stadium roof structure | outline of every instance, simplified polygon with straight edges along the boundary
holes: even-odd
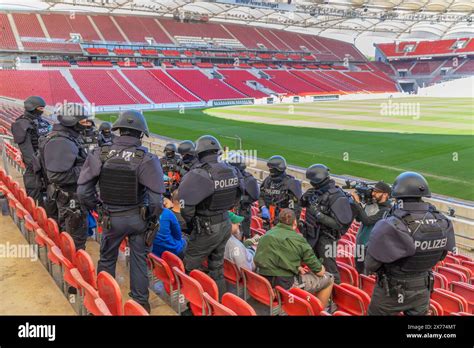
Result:
[[[154,15],[191,20],[221,21],[268,27],[324,36],[351,42],[359,46],[367,46],[373,51],[373,43],[413,40],[423,40],[466,37],[474,37],[474,31],[472,25],[474,6],[473,0],[282,0],[212,0],[208,1],[196,0],[28,0],[19,1],[2,0],[0,9],[65,11],[147,15]]]

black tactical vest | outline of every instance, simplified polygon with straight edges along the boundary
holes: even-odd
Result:
[[[132,147],[119,150],[114,150],[109,146],[102,146],[100,157],[102,163],[102,167],[99,182],[100,195],[102,202],[108,205],[125,206],[132,206],[142,204],[144,200],[145,191],[145,187],[139,183],[138,169],[145,156],[146,151]]]
[[[288,180],[292,179],[293,177],[287,174],[281,179],[276,179],[269,177],[264,183],[261,193],[266,206],[274,206],[280,209],[284,208],[288,208],[289,204],[289,197]]]
[[[207,171],[214,187],[214,193],[197,205],[196,209],[197,215],[210,216],[217,215],[233,208],[237,198],[239,185],[239,179],[233,168],[223,163],[204,163],[201,167]]]
[[[18,118],[21,119],[25,119],[31,124],[32,128],[30,131],[30,135],[31,143],[35,152],[38,151],[39,142],[39,138],[48,135],[48,134],[50,130],[50,124],[46,121],[40,117],[36,118],[32,118],[25,115],[23,115]]]
[[[168,172],[176,172],[179,162],[179,157],[175,155],[171,158],[165,156],[160,158],[161,165],[163,170],[164,174],[168,174]]]
[[[397,228],[398,224],[404,224],[408,229],[408,233],[413,239],[416,249],[416,251],[414,255],[398,260],[390,264],[385,265],[388,274],[397,275],[403,275],[427,272],[431,270],[441,258],[446,249],[448,238],[447,233],[450,221],[432,207],[429,211],[418,213],[411,213],[407,211],[397,209],[393,211],[393,216],[398,217],[395,221],[395,228],[402,232],[401,228]]]

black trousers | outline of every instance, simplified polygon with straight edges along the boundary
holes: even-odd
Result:
[[[88,234],[87,211],[82,207],[81,207],[77,198],[76,194],[73,194],[73,198],[67,201],[56,200],[58,212],[58,223],[60,230],[68,232],[74,240],[76,249],[85,249]]]
[[[42,192],[40,183],[38,179],[31,166],[27,166],[23,175],[23,179],[25,190],[28,196],[32,198],[35,202],[39,202],[40,203],[40,205],[43,200],[43,192]]]
[[[226,290],[223,268],[225,247],[227,242],[231,235],[231,224],[229,218],[221,222],[210,226],[211,233],[202,232],[198,235],[194,229],[189,237],[189,242],[185,253],[184,260],[185,267],[187,272],[201,267],[203,261],[207,258],[208,260],[208,264],[209,276],[213,278],[216,282],[219,290],[219,296],[222,296]]]
[[[385,290],[378,283],[374,290],[368,310],[368,315],[388,316],[397,315],[401,312],[409,316],[417,316],[426,315],[429,308],[430,292],[428,288],[416,290],[405,290],[403,296],[399,296],[396,292],[392,291],[390,292],[390,296],[387,296]]]
[[[333,240],[328,236],[322,233],[320,233],[319,237],[314,247],[314,252],[318,258],[322,258],[324,266],[327,272],[331,273],[334,277],[334,282],[339,285],[341,281],[336,262],[336,252],[337,240]]]

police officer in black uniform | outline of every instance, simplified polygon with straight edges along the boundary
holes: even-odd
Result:
[[[37,154],[40,137],[45,136],[51,131],[51,125],[40,116],[43,114],[46,103],[43,98],[36,96],[31,96],[24,101],[25,112],[12,123],[11,129],[14,141],[19,147],[22,154],[22,159],[25,165],[25,170],[23,177],[26,193],[41,205],[43,205],[43,196],[46,189],[45,185],[41,183],[33,168],[34,160]]]
[[[269,169],[270,175],[265,178],[260,187],[261,193],[259,199],[259,205],[262,218],[268,221],[272,224],[276,224],[278,220],[279,211],[284,208],[289,208],[295,211],[298,220],[301,210],[299,202],[302,195],[301,182],[290,175],[286,173],[287,166],[285,158],[276,154],[267,161],[267,166]]]
[[[336,246],[339,239],[347,230],[353,220],[353,216],[349,200],[343,190],[335,184],[335,181],[330,178],[329,172],[329,168],[322,164],[314,164],[307,169],[306,176],[312,187],[305,192],[301,199],[301,206],[306,208],[306,216],[304,224],[302,226],[302,232],[314,250],[316,255],[323,260],[323,264],[328,272],[333,273],[337,285],[341,282],[335,259],[336,255]]]
[[[225,246],[231,235],[231,224],[229,217],[228,210],[232,209],[239,200],[244,189],[243,184],[237,173],[235,168],[224,162],[218,162],[218,157],[222,149],[218,140],[214,136],[206,135],[198,139],[196,145],[196,154],[201,162],[184,176],[179,189],[179,198],[182,203],[181,214],[192,231],[189,238],[189,242],[184,259],[185,266],[187,271],[200,268],[204,260],[208,258],[209,275],[216,281],[221,296],[225,291],[225,284],[223,276],[223,265]]]
[[[77,249],[85,249],[87,234],[87,212],[80,204],[76,196],[77,183],[82,166],[87,156],[80,141],[80,132],[84,130],[86,121],[88,117],[88,112],[82,104],[67,103],[60,106],[56,111],[59,124],[55,124],[51,133],[41,142],[39,150],[39,160],[46,175],[49,183],[48,192],[50,199],[56,202],[58,210],[58,223],[61,231],[67,231],[73,238]]]
[[[185,174],[185,170],[182,169],[181,156],[176,154],[177,150],[176,144],[170,143],[165,146],[164,151],[164,156],[160,158],[161,165],[164,173],[166,177],[165,188],[166,186],[166,196],[170,198],[170,193],[178,187],[180,182],[181,176]]]
[[[189,172],[193,167],[195,165],[200,162],[199,161],[199,160],[195,154],[195,143],[189,140],[184,140],[179,144],[178,148],[178,152],[181,156],[182,164],[182,168],[183,168],[185,172]]]
[[[130,279],[131,297],[150,311],[147,268],[146,260],[148,249],[154,238],[154,233],[158,229],[157,222],[162,211],[162,195],[164,191],[163,174],[158,157],[149,152],[147,148],[140,145],[143,135],[149,136],[149,132],[145,118],[139,111],[131,110],[121,113],[114,124],[112,130],[119,130],[120,136],[115,139],[113,145],[108,145],[95,149],[88,157],[79,178],[78,195],[82,203],[89,209],[98,209],[100,214],[100,222],[103,228],[103,235],[97,272],[105,271],[114,276],[120,243],[127,236],[130,249]],[[96,186],[97,182],[100,190],[97,195]]]
[[[112,145],[115,135],[112,131],[112,123],[108,122],[102,122],[100,126],[99,125],[98,145],[101,146],[108,145]]]
[[[245,159],[239,152],[230,152],[226,161],[236,168],[238,172],[242,177],[244,184],[245,190],[240,200],[236,206],[236,214],[245,217],[241,224],[243,235],[246,238],[250,238],[251,212],[251,207],[253,203],[257,201],[260,195],[260,188],[257,181],[253,175],[246,171],[246,166]]]
[[[377,272],[377,283],[372,296],[368,311],[368,315],[396,315],[402,312],[406,315],[425,315],[429,307],[430,294],[434,284],[431,272],[432,267],[445,258],[447,252],[455,249],[455,237],[452,223],[432,205],[423,201],[422,197],[430,197],[431,193],[427,182],[423,176],[414,172],[404,172],[398,176],[392,188],[392,196],[398,200],[392,209],[388,217],[376,223],[369,239],[365,265],[368,272]]]
[[[91,119],[88,119],[86,125],[85,129],[81,132],[81,139],[83,143],[83,146],[86,152],[87,153],[91,152],[93,149],[99,146],[99,134],[95,126],[95,122]]]

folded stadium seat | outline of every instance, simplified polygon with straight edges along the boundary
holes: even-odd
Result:
[[[37,243],[36,236],[36,232],[40,227],[33,218],[31,214],[27,215],[25,215],[24,225],[27,233],[27,241],[31,244]],[[32,201],[31,197],[28,197],[28,202],[31,198],[31,202]]]
[[[199,270],[192,270],[189,274],[190,277],[198,281],[201,285],[204,291],[205,292],[214,299],[218,301],[219,299],[219,293],[217,285],[215,281],[210,276]]]
[[[458,270],[456,270],[452,268],[444,266],[440,266],[437,268],[437,272],[443,275],[448,279],[448,283],[455,281],[467,282],[468,279],[464,273]]]
[[[364,304],[366,307],[367,310],[370,303],[371,297],[367,292],[366,292],[358,287],[349,284],[343,283],[339,285],[341,286],[359,295],[361,295],[360,296],[364,302]]]
[[[444,265],[446,266],[445,267],[460,271],[461,272],[466,276],[467,280],[467,282],[469,282],[473,275],[470,269],[466,267],[459,264],[453,264],[448,263]]]
[[[325,311],[321,311],[320,314],[320,316],[331,316],[333,315]]]
[[[196,316],[204,316],[209,315],[209,311],[206,305],[203,295],[204,291],[200,283],[195,279],[187,275],[177,267],[173,267],[173,271],[177,281],[178,287],[179,296],[178,301],[178,313],[181,314],[182,304],[184,304],[184,299],[180,296],[182,295],[189,301],[191,312]]]
[[[148,256],[148,258],[152,264],[153,274],[157,279],[161,281],[166,292],[170,297],[170,304],[173,309],[177,310],[178,304],[177,304],[179,293],[177,289],[178,287],[175,277],[172,271],[170,266],[162,259],[151,253]]]
[[[456,312],[464,312],[468,311],[468,304],[466,300],[462,297],[450,291],[443,289],[434,289],[431,295],[431,299],[439,303],[443,308],[444,315],[449,315]]]
[[[78,250],[75,254],[74,258],[76,267],[80,273],[83,279],[95,289],[97,289],[97,278],[96,271],[93,260],[89,254],[84,250]],[[63,232],[62,235],[66,233],[67,232]]]
[[[290,292],[286,290],[280,286],[276,286],[275,289],[276,292],[279,297],[279,301],[281,304],[281,308],[283,312],[290,316],[314,316],[315,314],[309,302]]]
[[[473,313],[474,313],[474,286],[470,284],[459,282],[452,282],[451,284],[451,288],[452,292],[461,296],[467,301],[468,305],[468,312]]]
[[[448,289],[448,279],[443,275],[435,271],[432,271],[432,273],[434,277],[434,288],[437,288]]]
[[[257,315],[253,307],[244,300],[234,294],[228,292],[223,294],[221,302],[222,304],[234,312],[239,316],[255,316]]]
[[[48,271],[49,273],[51,268],[50,265],[50,261],[48,257],[47,258],[48,252],[48,245],[52,246],[54,243],[41,228],[38,227],[35,231],[35,241],[38,246],[38,256],[45,267],[46,267]]]
[[[149,314],[140,304],[135,301],[131,299],[130,299],[125,302],[124,307],[124,311],[123,311],[125,316],[149,316]]]
[[[376,285],[376,279],[374,275],[369,276],[362,274],[360,274],[360,288],[370,296],[372,296],[373,291]]]
[[[320,313],[324,308],[320,300],[314,295],[305,290],[300,288],[295,287],[288,290],[290,293],[308,302],[312,308],[314,315],[318,316]]]
[[[99,297],[103,299],[112,315],[123,315],[123,309],[122,296],[120,288],[114,277],[108,273],[103,271],[98,274],[97,279],[97,286]]]
[[[76,254],[76,250],[74,241],[69,233],[65,232],[62,232],[59,236],[59,242],[58,244],[64,255],[68,260],[74,264],[76,263],[75,258]]]
[[[81,297],[80,304],[81,302],[81,308],[80,313],[85,315],[89,313],[96,316],[112,315],[109,309],[104,300],[99,297],[99,293],[89,284],[84,280],[78,270],[75,268],[71,270],[71,275],[77,285],[78,291]]]
[[[246,269],[242,268],[241,270],[244,280],[245,287],[244,290],[244,299],[247,300],[247,292],[253,298],[259,302],[269,307],[269,315],[277,315],[280,313],[281,307],[279,299],[268,280],[262,276]]]
[[[339,262],[335,262],[337,263],[337,267],[340,275],[341,281],[341,283],[347,283],[352,285],[358,287],[359,283],[359,276],[357,270],[353,267],[349,265]]]
[[[456,258],[457,259],[462,263],[463,259],[465,261],[472,261],[474,260],[470,257],[465,255],[459,254],[455,254],[451,252],[447,252],[449,253],[446,255],[450,255]]]
[[[347,252],[341,250],[337,250],[336,261],[337,262],[342,263],[348,265],[352,267],[355,267],[355,262],[354,255],[351,254]]]
[[[250,227],[257,229],[261,229],[263,226],[263,221],[260,217],[256,216],[252,216],[251,219],[251,225]],[[258,212],[258,207],[257,210]]]
[[[444,314],[443,307],[437,302],[432,299],[430,299],[429,309],[428,311],[428,315],[433,316],[443,316]]]
[[[471,270],[471,272],[474,272],[474,261],[461,260],[461,265]]]
[[[445,258],[444,261],[447,264],[460,264],[460,260],[457,258],[453,256],[448,254]]]
[[[359,292],[355,292],[354,287],[348,287],[340,285],[334,284],[333,291],[333,300],[336,304],[340,310],[341,310],[352,315],[361,316],[366,315],[370,299],[367,294],[363,295]]]
[[[164,251],[161,256],[161,257],[169,266],[172,269],[177,266],[180,271],[185,272],[185,267],[183,261],[176,255],[168,251]]]
[[[52,263],[52,267],[54,268],[58,267],[58,273],[55,269],[53,272],[53,277],[65,295],[67,294],[66,283],[65,278],[70,275],[70,270],[74,268],[74,266],[63,254],[58,246],[54,245],[49,249],[48,254],[49,259]]]
[[[48,235],[57,245],[61,245],[59,228],[57,223],[54,219],[50,218],[48,218],[47,217],[45,226],[46,230],[45,230]],[[46,213],[44,209],[41,210],[43,210],[45,215],[46,217]],[[41,227],[41,222],[40,225]]]
[[[333,313],[333,316],[352,316],[352,315],[343,311],[337,311]]]
[[[203,295],[204,298],[209,311],[210,315],[215,316],[237,316],[237,314],[233,311],[217,301],[217,300],[210,295],[206,292],[204,292]]]
[[[451,316],[473,316],[473,314],[465,312],[458,312],[454,313],[451,313]]]
[[[236,286],[237,295],[240,296],[240,290],[243,285],[244,287],[243,278],[237,266],[232,262],[230,260],[224,259],[224,263],[223,267],[224,271],[224,277],[227,282]]]

